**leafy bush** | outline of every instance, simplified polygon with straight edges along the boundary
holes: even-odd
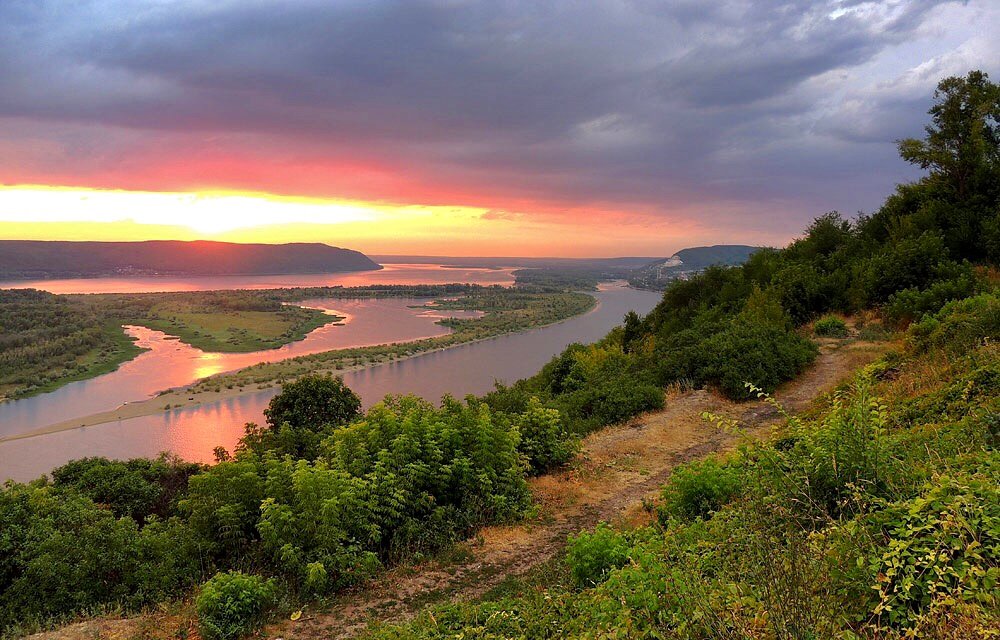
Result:
[[[705,460],[692,462],[679,466],[671,472],[670,480],[664,488],[662,494],[662,503],[659,508],[659,516],[661,523],[666,524],[673,517],[689,520],[707,517],[732,500],[740,492],[742,470],[728,463],[720,462],[715,458],[706,458]]]
[[[919,351],[925,351],[934,347],[941,347],[961,352],[970,348],[986,339],[996,339],[1000,334],[1000,294],[983,294],[974,297],[948,303],[935,316],[926,316],[919,322],[911,326],[909,336],[912,344]]]
[[[563,423],[562,416],[558,410],[545,408],[536,397],[532,397],[525,411],[512,418],[520,434],[519,451],[525,456],[532,474],[537,474],[566,463],[574,456],[579,446],[579,441],[569,433]]]
[[[72,490],[57,490],[53,487],[11,484],[0,491],[0,627],[28,626],[46,620],[114,605],[130,610],[162,600],[176,594],[199,579],[201,565],[197,541],[179,520],[155,521],[140,529],[130,517],[116,518],[113,513]]]
[[[570,536],[567,554],[567,561],[576,585],[581,588],[591,587],[606,580],[611,571],[628,563],[630,546],[626,538],[606,523],[601,523],[591,532],[582,532],[575,536]]]
[[[847,337],[849,332],[847,326],[842,319],[835,316],[825,316],[814,322],[813,331],[817,336],[826,337],[842,338]]]
[[[917,497],[888,505],[872,519],[889,542],[883,550],[869,559],[872,587],[879,597],[872,611],[891,626],[912,627],[935,604],[940,605],[946,598],[949,602],[966,601],[997,605],[997,591],[1000,575],[1000,503],[997,499],[997,476],[985,474],[979,477],[961,477],[941,476],[924,486]]]
[[[198,616],[199,631],[206,640],[234,640],[247,636],[261,627],[269,610],[274,604],[276,597],[276,587],[273,581],[235,571],[224,573],[218,573],[203,585],[195,603]]]
[[[184,462],[175,457],[162,455],[155,460],[135,459],[127,461],[116,461],[103,458],[86,458],[72,461],[51,471],[55,487],[64,490],[71,489],[110,509],[117,517],[128,516],[141,525],[151,516],[163,518],[176,514],[177,500],[185,494],[189,477],[204,469],[202,465]]]
[[[885,312],[889,318],[898,324],[902,324],[918,320],[925,314],[938,312],[947,302],[969,297],[975,293],[977,288],[977,282],[970,268],[967,267],[954,277],[933,283],[925,289],[911,288],[904,289],[893,294],[890,298]]]
[[[781,383],[793,378],[810,364],[816,356],[817,348],[813,343],[791,331],[768,324],[754,324],[746,322],[734,322],[731,326],[703,341],[699,348],[704,351],[703,363],[697,372],[697,379],[703,382],[716,385],[727,397],[740,400],[752,397],[745,384],[749,382],[768,392],[772,391]]]

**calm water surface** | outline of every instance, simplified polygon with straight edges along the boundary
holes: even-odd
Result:
[[[137,338],[138,346],[149,349],[115,371],[95,378],[71,383],[49,393],[0,404],[0,437],[22,433],[74,418],[112,410],[127,402],[146,399],[163,390],[187,385],[205,377],[250,366],[259,362],[271,362],[328,350],[414,340],[448,333],[450,329],[435,323],[443,317],[441,312],[413,307],[426,304],[428,299],[402,298],[379,299],[317,299],[302,301],[303,305],[324,310],[346,318],[343,324],[330,324],[313,331],[304,339],[275,349],[246,353],[217,353],[205,352],[145,327],[127,327],[126,332]],[[448,311],[450,317],[468,317],[475,314]]]
[[[362,286],[374,284],[430,284],[469,283],[510,285],[514,280],[511,269],[452,268],[436,264],[399,264],[385,263],[382,270],[327,274],[241,276],[96,278],[51,280],[24,280],[0,282],[0,288],[33,288],[60,294],[101,293],[137,293],[231,289],[261,289],[291,287],[336,286]]]
[[[369,406],[390,393],[413,393],[435,401],[447,393],[458,396],[487,392],[496,380],[508,382],[534,374],[542,365],[572,342],[591,342],[604,336],[630,309],[645,314],[659,301],[659,294],[609,285],[596,294],[600,305],[593,311],[552,326],[457,347],[344,374],[345,381]],[[122,458],[156,455],[159,451],[172,451],[189,460],[211,461],[213,448],[219,445],[231,448],[241,435],[244,422],[261,420],[262,413],[276,389],[246,394],[230,399],[138,418],[23,439],[0,444],[0,479],[29,480],[71,459],[95,455]],[[29,399],[38,401],[32,412],[46,417],[29,419],[4,412],[15,404],[0,405],[0,430],[25,431],[66,419],[48,417],[68,411],[56,406],[77,401],[87,403],[91,393],[70,391],[56,403],[45,402],[60,391]],[[331,333],[360,325],[390,326],[407,313],[400,308],[396,314],[382,315],[376,320],[317,330]],[[168,385],[156,385],[137,380],[134,372],[123,375],[115,386],[135,385],[135,389],[156,387],[142,398]],[[70,409],[73,415],[86,415],[95,411]],[[161,354],[169,361],[169,350],[153,351],[150,356]],[[339,300],[330,305],[339,311],[345,301]],[[100,384],[103,377],[77,384]],[[149,340],[163,339],[151,331]],[[372,339],[377,343],[400,339]],[[8,418],[18,427],[7,427]],[[435,327],[424,317],[425,326]],[[205,366],[189,363],[189,367]]]

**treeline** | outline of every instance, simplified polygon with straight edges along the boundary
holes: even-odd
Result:
[[[50,389],[62,382],[90,377],[113,369],[120,363],[135,357],[140,351],[122,331],[120,325],[85,303],[45,292],[27,289],[0,291],[0,398],[7,397],[15,398]]]
[[[439,285],[377,285],[354,287],[329,287],[124,294],[56,295],[41,291],[20,289],[0,290],[0,397],[19,398],[51,390],[69,382],[89,378],[112,370],[142,352],[120,328],[126,324],[141,325],[179,337],[183,341],[207,352],[246,352],[276,348],[305,337],[310,331],[338,319],[315,309],[306,309],[289,303],[314,298],[418,297],[423,298],[472,296],[479,310],[514,310],[539,303],[539,289],[530,287],[513,290],[505,287],[458,284]],[[475,321],[467,322],[460,327],[467,332],[516,330],[524,328],[524,320],[516,321],[511,314],[496,314],[489,321],[507,320],[507,329],[483,328]],[[548,318],[559,319],[574,314],[566,305],[567,299],[554,293]],[[573,302],[579,308],[580,299]]]

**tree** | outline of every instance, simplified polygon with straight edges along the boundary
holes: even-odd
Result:
[[[634,342],[642,338],[643,332],[641,319],[635,311],[632,310],[625,314],[624,318],[622,342],[623,351],[627,353],[631,351]]]
[[[264,413],[268,425],[273,429],[277,429],[286,424],[295,430],[317,430],[326,426],[345,426],[361,414],[361,399],[338,377],[315,375],[307,375],[294,382],[283,385],[282,391],[272,399]]]
[[[995,179],[1000,165],[1000,86],[989,81],[987,73],[972,70],[965,78],[955,76],[946,78],[939,83],[934,95],[936,102],[928,112],[932,117],[932,123],[925,128],[927,136],[924,140],[910,138],[899,141],[900,155],[906,160],[945,180],[959,198],[964,198],[984,179]]]
[[[1000,85],[990,82],[986,73],[972,70],[966,77],[949,77],[940,82],[935,93],[935,103],[929,111],[932,121],[923,140],[907,139],[899,141],[899,152],[904,159],[930,171],[929,175],[917,183],[900,187],[894,205],[913,205],[911,221],[924,230],[939,228],[953,256],[975,259],[1000,257]]]

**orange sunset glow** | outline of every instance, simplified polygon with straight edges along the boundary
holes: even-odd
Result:
[[[679,245],[705,232],[694,225],[675,224],[668,227],[654,217],[621,217],[611,231],[605,226],[614,213],[578,209],[574,215],[583,223],[569,228],[554,215],[531,215],[468,206],[408,205],[234,191],[160,192],[18,185],[0,187],[0,239],[117,241],[163,239],[275,243],[316,241],[353,247],[375,253],[462,255],[584,256],[601,254],[611,237],[656,254],[665,238]],[[658,228],[655,240],[650,242],[650,224]]]

